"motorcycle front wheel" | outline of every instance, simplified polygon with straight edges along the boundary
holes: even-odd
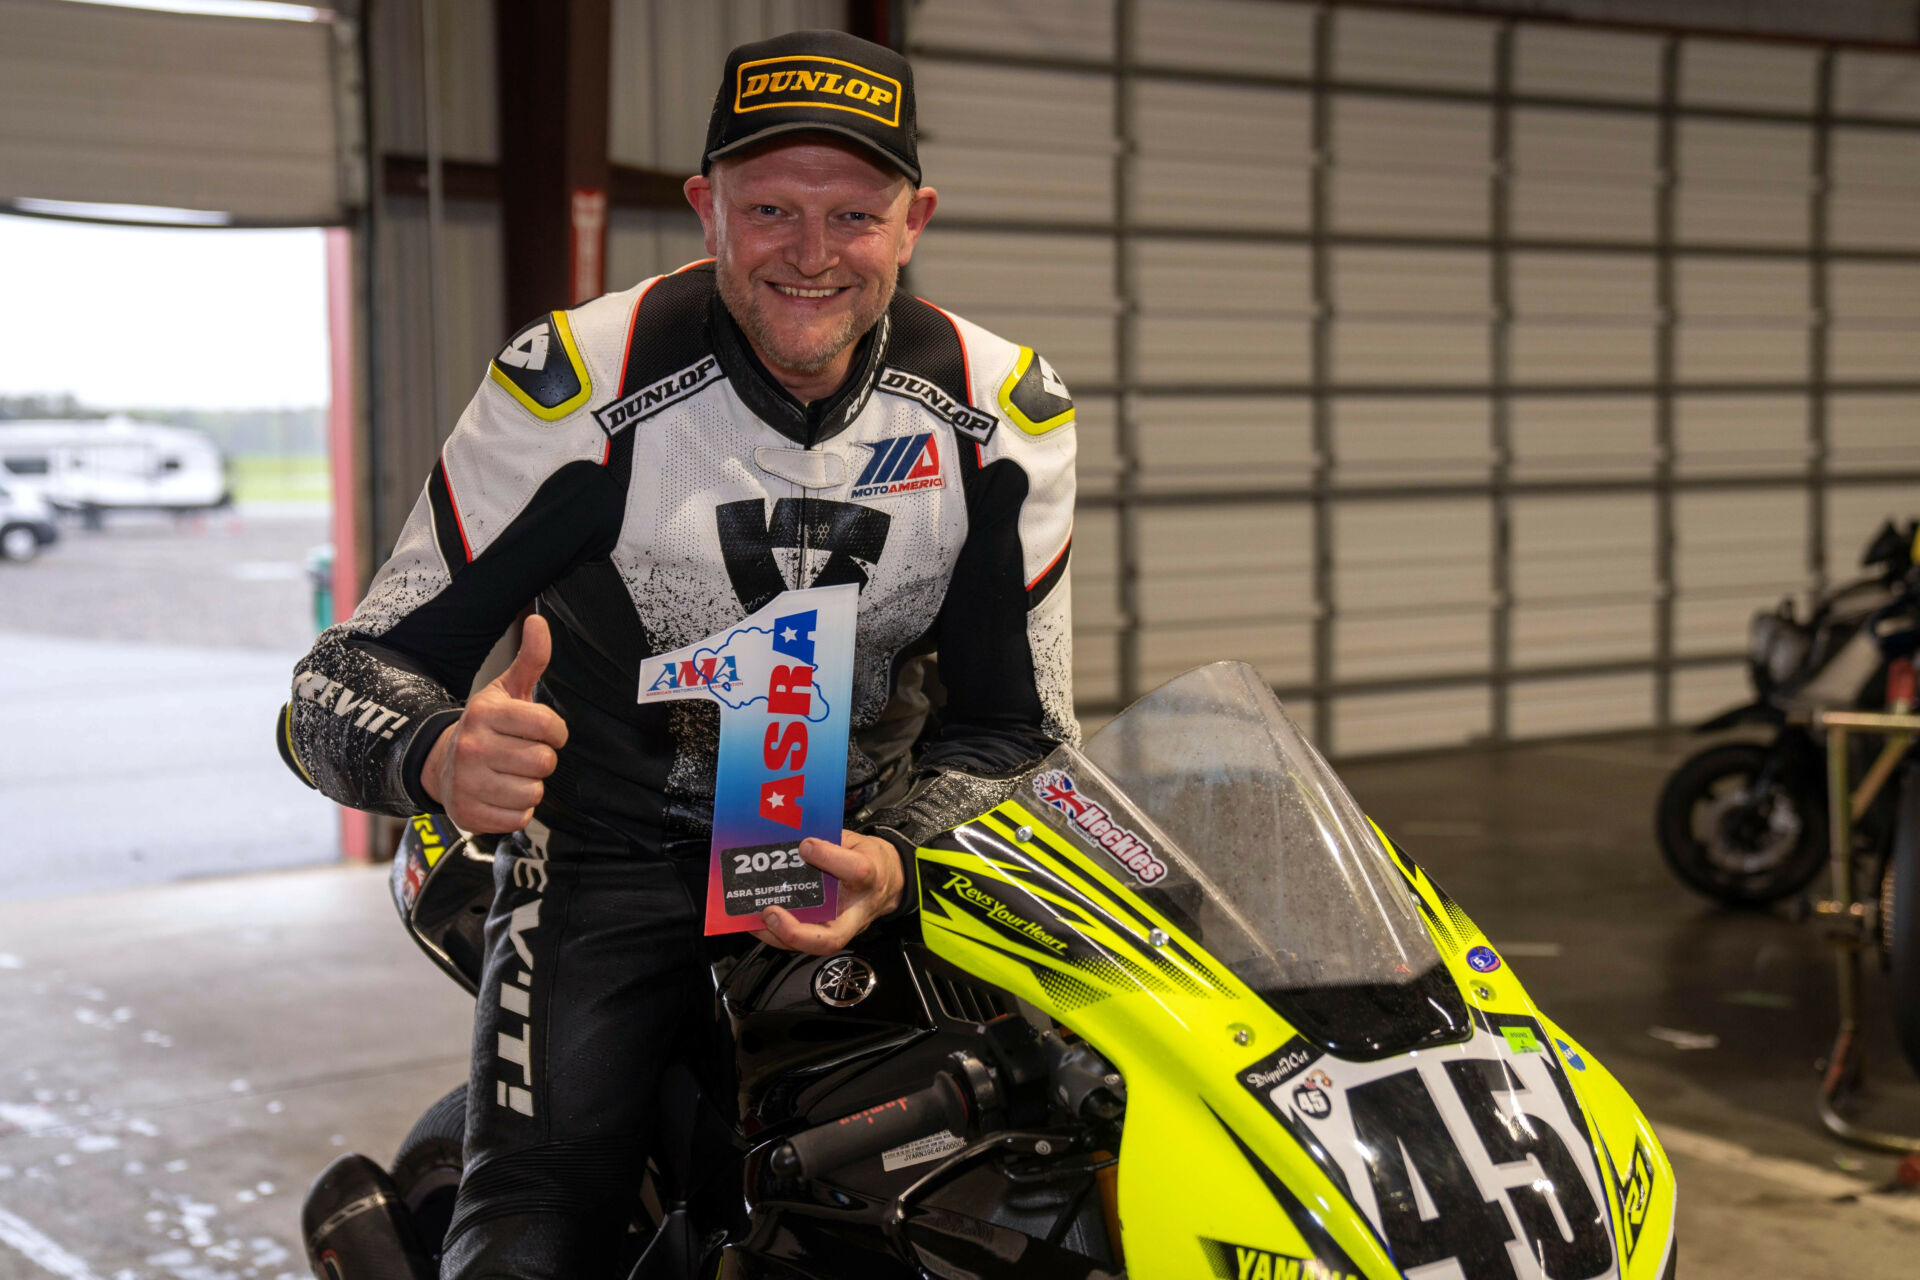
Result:
[[[1765,745],[1734,742],[1709,748],[1684,761],[1663,786],[1656,806],[1656,833],[1663,857],[1679,879],[1691,889],[1727,906],[1760,907],[1793,896],[1815,878],[1827,857],[1824,798],[1817,789],[1818,779],[1808,779],[1791,767],[1776,769],[1764,792],[1754,790],[1770,751]]]

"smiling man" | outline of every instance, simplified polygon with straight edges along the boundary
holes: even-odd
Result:
[[[1071,711],[1067,559],[1074,489],[1073,408],[1064,386],[1040,356],[895,288],[938,202],[918,168],[911,69],[899,54],[841,33],[815,30],[745,46],[731,53],[713,110],[702,173],[685,183],[713,258],[525,325],[503,348],[450,438],[391,557],[351,620],[326,632],[298,668],[280,737],[289,765],[341,803],[397,815],[440,809],[469,831],[516,833],[498,854],[468,1098],[467,1162],[443,1275],[583,1278],[614,1273],[651,1139],[656,1082],[678,1036],[710,1018],[711,984],[701,930],[716,776],[717,706],[705,701],[640,702],[641,662],[721,633],[789,589],[848,584],[859,589],[845,826],[840,842],[804,841],[802,857],[840,879],[839,917],[822,924],[766,910],[764,942],[829,955],[876,919],[916,908],[912,849],[938,831],[995,804],[1014,776],[1078,732]],[[464,698],[491,644],[531,602],[517,658],[501,679]],[[935,654],[945,699],[933,726],[919,659]]]

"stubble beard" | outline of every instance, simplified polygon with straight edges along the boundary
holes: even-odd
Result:
[[[811,375],[826,370],[840,354],[866,334],[890,305],[898,280],[898,265],[891,265],[885,278],[874,287],[860,288],[854,308],[845,314],[834,329],[816,338],[784,332],[765,312],[764,301],[754,280],[736,278],[723,259],[716,263],[716,280],[723,303],[754,347],[768,362],[788,371]]]

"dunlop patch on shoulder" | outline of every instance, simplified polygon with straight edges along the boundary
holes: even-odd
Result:
[[[494,359],[489,370],[489,375],[535,416],[547,421],[556,421],[584,404],[591,394],[591,382],[577,348],[565,312],[553,312],[533,322],[514,335]]]
[[[733,108],[736,113],[784,107],[819,106],[850,111],[894,128],[900,125],[901,86],[898,80],[849,62],[820,56],[794,55],[743,63],[738,67]]]
[[[1029,434],[1042,434],[1074,421],[1074,407],[1067,387],[1044,358],[1036,354],[1031,348],[1022,347],[1015,368],[1003,384],[1000,393],[1001,404],[1015,424]]]
[[[637,422],[650,417],[664,409],[699,392],[711,381],[726,376],[719,369],[716,358],[710,355],[683,369],[638,389],[594,412],[595,419],[609,438]]]
[[[929,380],[915,376],[890,365],[882,373],[877,386],[878,391],[917,401],[960,433],[983,444],[991,438],[998,421],[992,415],[960,401]]]

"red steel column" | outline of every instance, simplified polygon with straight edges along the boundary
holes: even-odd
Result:
[[[327,432],[331,493],[332,591],[333,622],[348,617],[359,600],[362,570],[360,500],[365,491],[356,448],[357,389],[355,377],[354,316],[355,291],[351,231],[342,227],[324,229],[329,347],[329,401]],[[371,860],[370,815],[343,806],[339,811],[340,852],[345,859],[358,862]]]
[[[499,179],[505,250],[506,316],[502,318],[502,334],[545,311],[577,304],[605,291],[605,243],[607,219],[611,0],[496,0],[500,158]]]

